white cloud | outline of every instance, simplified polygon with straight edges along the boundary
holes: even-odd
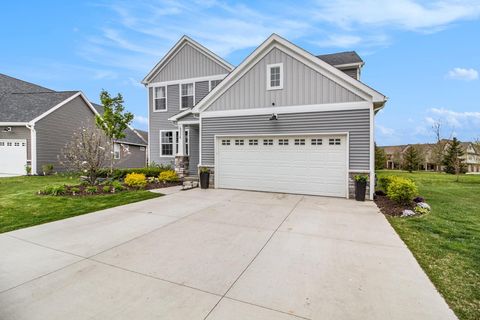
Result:
[[[449,71],[447,75],[447,78],[458,80],[462,80],[469,81],[476,80],[479,78],[479,74],[477,70],[470,68],[458,68],[458,67]]]
[[[144,116],[140,115],[134,115],[134,122],[136,122],[138,124],[143,125],[147,125],[148,123],[148,118]]]
[[[386,127],[382,125],[377,124],[376,126],[375,126],[379,133],[385,136],[392,136],[395,132],[395,130],[391,128]]]
[[[440,121],[441,121],[454,128],[468,128],[472,127],[477,129],[477,131],[480,126],[480,112],[459,112],[443,108],[432,108],[428,111],[439,117]]]

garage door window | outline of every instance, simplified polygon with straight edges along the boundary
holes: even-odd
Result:
[[[289,143],[289,139],[279,139],[279,145],[288,145]]]
[[[244,145],[244,140],[235,140],[235,145]]]
[[[0,142],[0,146],[4,146],[4,142]]]
[[[264,139],[263,141],[263,145],[273,145],[273,139]]]
[[[258,145],[258,140],[256,139],[250,139],[249,141],[249,145]]]
[[[230,140],[225,140],[227,139],[223,140],[222,141],[222,145],[230,145]]]
[[[305,145],[305,139],[295,139],[294,142],[295,145]]]
[[[341,142],[340,138],[330,138],[329,141],[329,145],[340,145],[341,143]]]
[[[311,139],[311,145],[321,145],[323,144],[323,140],[321,139]]]
[[[12,143],[11,142],[7,142],[7,146],[12,146]]]

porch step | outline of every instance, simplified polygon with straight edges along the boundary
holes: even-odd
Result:
[[[199,181],[199,177],[197,176],[188,176],[184,177],[184,179],[185,183],[187,181],[194,181],[198,182]]]
[[[182,188],[182,190],[187,190],[191,189],[196,188],[199,186],[198,178],[194,179],[186,179],[188,178],[187,176],[184,180]]]

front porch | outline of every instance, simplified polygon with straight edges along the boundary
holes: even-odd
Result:
[[[198,180],[199,148],[200,139],[199,124],[199,120],[195,120],[191,121],[181,121],[177,122],[178,130],[177,141],[177,152],[175,156],[174,167],[179,177],[185,180],[188,176],[190,181],[194,180]]]

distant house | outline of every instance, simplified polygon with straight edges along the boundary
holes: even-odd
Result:
[[[33,174],[42,174],[42,165],[53,164],[55,171],[63,171],[62,166],[57,161],[62,149],[70,140],[74,132],[84,125],[94,123],[95,115],[104,113],[102,106],[91,103],[81,91],[56,91],[14,78],[0,73],[0,174],[25,174],[27,165],[31,166]],[[142,167],[146,165],[147,140],[136,130],[130,128],[126,130],[126,138],[114,142],[115,167]]]
[[[408,144],[406,145],[382,146],[381,148],[385,151],[386,159],[385,168],[390,169],[401,169],[404,156],[410,147],[413,146],[417,149],[423,161],[420,165],[419,170],[432,171],[442,171],[444,167],[435,160],[437,144]],[[464,152],[463,158],[468,172],[471,173],[480,173],[480,148],[471,142],[462,142],[461,146]],[[445,154],[450,142],[449,140],[445,139],[441,141],[441,148]]]

